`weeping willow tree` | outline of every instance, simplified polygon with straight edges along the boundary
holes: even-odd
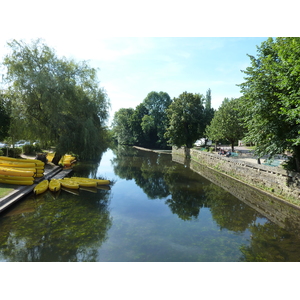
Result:
[[[30,136],[56,148],[56,161],[63,154],[71,152],[78,154],[83,159],[96,159],[105,148],[104,142],[106,133],[105,126],[108,116],[109,100],[105,91],[100,87],[97,78],[97,70],[90,67],[86,61],[78,62],[57,57],[54,50],[47,46],[42,40],[38,39],[27,44],[23,41],[14,40],[7,43],[11,52],[4,57],[3,65],[6,71],[4,75],[5,91],[11,101],[12,113],[12,126],[20,128],[26,137]]]

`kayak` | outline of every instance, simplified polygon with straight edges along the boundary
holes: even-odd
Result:
[[[13,180],[18,180],[27,181],[34,180],[33,176],[31,177],[16,176],[6,175],[0,174],[0,179]]]
[[[29,167],[36,167],[36,164],[35,163],[31,163],[15,162],[5,161],[1,160],[0,163],[0,167],[14,167],[21,168],[26,167],[24,168]]]
[[[25,180],[13,180],[0,178],[0,183],[8,184],[21,185],[30,185],[34,184],[34,180],[33,179]],[[27,178],[29,178],[28,176]]]
[[[61,187],[61,183],[56,179],[51,179],[49,183],[49,189],[54,192],[59,191]]]
[[[7,162],[14,163],[28,163],[32,164],[33,163],[38,167],[44,167],[45,164],[42,161],[34,159],[21,159],[8,157],[2,156],[0,156],[0,162],[5,163],[9,163]]]
[[[71,177],[72,180],[83,180],[95,182],[98,184],[96,185],[109,185],[110,183],[110,181],[108,180],[94,179],[90,178],[76,177]]]
[[[45,192],[48,188],[49,184],[49,181],[48,180],[44,180],[42,181],[35,186],[34,190],[34,194],[41,194]]]
[[[0,167],[0,174],[5,175],[18,176],[29,177],[33,177],[35,173],[35,172],[27,170],[17,170],[13,168],[4,167]]]
[[[69,179],[63,178],[65,179],[58,179],[61,184],[61,186],[69,189],[79,189],[79,184]]]
[[[97,187],[97,182],[87,180],[83,179],[77,179],[71,178],[74,182],[78,183],[81,188],[81,186],[84,187]]]

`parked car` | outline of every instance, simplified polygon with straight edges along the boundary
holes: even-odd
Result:
[[[0,142],[0,148],[3,148],[9,146],[5,143]]]
[[[29,145],[30,143],[30,142],[23,140],[21,140],[15,143],[15,147],[21,147],[25,145]]]

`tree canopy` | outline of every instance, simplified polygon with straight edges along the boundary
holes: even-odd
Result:
[[[167,148],[167,143],[166,139],[164,136],[168,123],[167,115],[166,111],[172,101],[169,95],[165,92],[159,92],[151,91],[147,96],[135,109],[131,108],[122,108],[115,113],[112,125],[115,138],[120,144],[135,145],[157,148]]]
[[[252,64],[244,72],[246,75],[245,82],[239,85],[243,94],[244,111],[247,112],[245,119],[248,131],[245,139],[257,143],[256,154],[260,157],[267,154],[273,156],[277,153],[282,153],[286,150],[293,151],[293,161],[290,167],[295,170],[300,171],[300,107],[299,103],[300,89],[300,37],[284,37],[274,39],[270,38],[257,47],[257,57],[249,55]]]
[[[231,99],[225,98],[220,107],[216,112],[210,124],[206,129],[206,134],[210,140],[218,141],[224,139],[229,141],[231,145],[232,151],[234,151],[234,145],[238,140],[243,138],[245,131],[245,126],[242,117],[242,115],[240,99]]]
[[[78,62],[57,57],[53,49],[44,44],[42,40],[38,39],[29,44],[14,40],[8,43],[11,53],[4,58],[3,64],[6,69],[6,73],[4,77],[5,91],[11,103],[12,111],[12,126],[17,124],[19,128],[26,128],[26,134],[52,146],[56,146],[56,152],[62,154],[70,152],[76,153],[85,159],[96,158],[103,149],[103,144],[105,128],[105,122],[108,117],[109,100],[104,90],[99,87],[96,69],[91,68],[86,61]]]
[[[196,140],[203,135],[206,126],[206,122],[204,112],[204,96],[200,94],[196,94],[184,92],[174,99],[172,103],[167,110],[167,114],[169,121],[169,126],[166,131],[165,136],[168,140],[168,144],[174,145],[178,147],[185,146],[188,148],[192,148],[193,145]]]

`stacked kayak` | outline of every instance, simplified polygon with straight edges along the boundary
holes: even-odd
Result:
[[[44,165],[45,165],[42,161],[33,159],[21,159],[13,158],[2,156],[0,156],[0,183],[14,184],[19,185],[33,185],[35,177],[42,177],[44,174]]]
[[[59,162],[59,164],[63,165],[65,167],[69,167],[76,161],[76,157],[73,156],[69,154],[64,154],[66,155],[62,156]],[[52,162],[53,159],[55,155],[55,153],[49,153],[48,152],[47,157],[48,162]]]
[[[61,164],[65,167],[70,167],[75,161],[76,159],[77,158],[71,155],[67,154],[63,156],[59,162],[59,164]]]

